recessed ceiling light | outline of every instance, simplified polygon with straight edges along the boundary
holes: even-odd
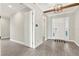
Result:
[[[8,5],[9,8],[12,8],[12,5]]]

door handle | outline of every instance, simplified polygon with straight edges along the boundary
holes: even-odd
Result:
[[[55,33],[53,33],[53,36],[55,36]]]
[[[68,36],[68,31],[65,31],[65,35]]]

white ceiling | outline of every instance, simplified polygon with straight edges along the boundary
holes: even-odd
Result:
[[[62,4],[64,7],[64,5],[68,5],[70,3],[36,3],[36,6],[37,4],[39,8],[43,11],[48,10],[53,8],[58,4]]]
[[[0,3],[0,16],[10,16],[17,12],[22,10],[25,11],[29,11],[30,9],[25,5],[21,3]],[[43,11],[48,10],[54,7],[57,3],[36,3],[37,6]],[[60,13],[65,13],[69,12],[74,11],[78,8],[79,8],[79,7],[72,7],[74,8],[69,8],[65,10],[63,10],[63,12]],[[60,14],[58,13],[50,12],[52,13],[47,13],[47,15],[51,16],[53,14]],[[67,5],[69,3],[63,3],[63,5]],[[11,8],[7,7],[10,5],[13,7]]]
[[[57,15],[65,14],[69,13],[73,13],[77,11],[78,9],[79,11],[79,6],[74,6],[76,7],[66,8],[68,9],[63,9],[63,11],[61,12],[56,12],[58,13],[52,12],[47,13],[45,14],[49,16],[49,17]]]
[[[19,11],[23,10],[24,11],[29,11],[30,9],[26,6],[20,3],[0,3],[0,16],[4,16],[8,17]],[[10,7],[11,7],[11,8],[10,9]]]
[[[75,6],[77,7],[73,7],[65,9],[61,12],[55,13],[56,12],[51,12],[45,14],[49,16],[50,16],[62,14],[67,13],[71,13],[76,11],[79,7],[79,6]],[[35,5],[39,5],[37,6],[43,11],[50,10],[48,9],[53,9],[57,3],[39,3]],[[70,4],[70,3],[62,3],[63,6]],[[71,4],[72,4],[73,3],[71,3]]]

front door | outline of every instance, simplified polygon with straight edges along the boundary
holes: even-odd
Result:
[[[53,38],[55,39],[59,39],[63,40],[67,39],[67,34],[68,30],[65,29],[67,29],[66,26],[67,28],[66,24],[67,26],[67,21],[64,21],[67,19],[63,18],[53,18],[52,21],[52,30]]]

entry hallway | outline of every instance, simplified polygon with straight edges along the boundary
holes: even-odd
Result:
[[[1,55],[4,56],[79,56],[79,48],[75,43],[69,42],[64,42],[66,43],[62,42],[58,42],[53,40],[49,40],[45,41],[45,42],[35,49],[30,48],[20,44],[12,42],[12,41],[5,39],[7,40],[1,40]]]

